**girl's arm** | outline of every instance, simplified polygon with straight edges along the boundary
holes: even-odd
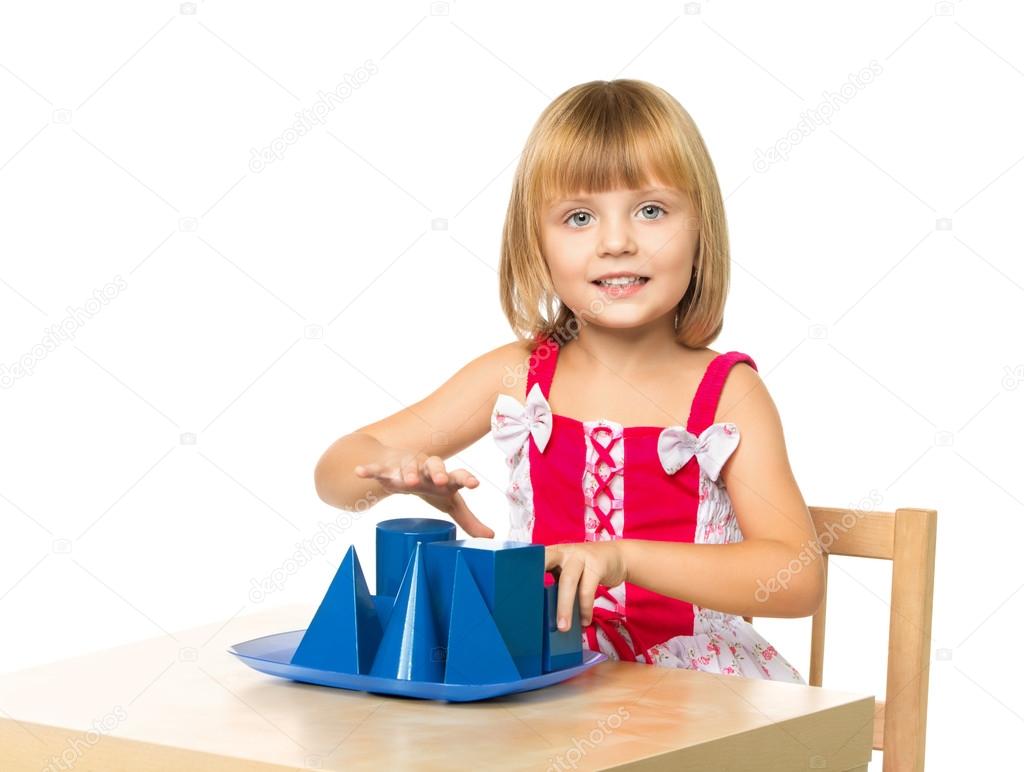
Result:
[[[523,401],[525,388],[520,384],[507,386],[509,372],[518,373],[529,356],[529,342],[517,341],[493,350],[471,361],[427,397],[383,419],[359,428],[333,442],[319,459],[314,472],[316,492],[325,503],[347,510],[369,508],[393,492],[376,478],[359,476],[355,470],[359,465],[373,471],[392,470],[410,484],[418,484],[421,471],[426,468],[433,479],[423,483],[441,485],[440,493],[449,482],[474,487],[476,483],[466,470],[445,471],[440,461],[461,451],[490,431],[490,414],[499,391],[507,391]],[[474,535],[484,535],[489,529],[478,521],[458,500],[462,510],[450,513],[463,528]],[[422,495],[425,490],[408,490]]]
[[[813,523],[789,464],[780,418],[774,403],[757,372],[743,363],[735,365],[724,386],[715,420],[730,420],[738,425],[742,438],[721,472],[745,540],[739,543],[714,545],[624,539],[619,542],[628,581],[657,592],[726,613],[748,616],[798,617],[815,613],[824,593],[824,574]]]

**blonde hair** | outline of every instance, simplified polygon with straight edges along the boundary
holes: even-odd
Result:
[[[574,86],[556,98],[540,115],[527,140],[516,171],[503,230],[499,272],[501,306],[513,330],[520,339],[562,335],[580,326],[575,314],[556,297],[540,243],[539,213],[548,201],[578,192],[602,192],[616,188],[638,189],[653,181],[648,175],[689,195],[698,216],[699,236],[693,276],[677,308],[676,340],[687,347],[702,348],[715,339],[722,329],[724,307],[729,281],[729,248],[724,208],[716,173],[702,137],[689,114],[668,92],[643,80],[621,79],[609,81],[597,80]]]

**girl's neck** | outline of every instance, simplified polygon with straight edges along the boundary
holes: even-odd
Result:
[[[676,341],[676,335],[674,327],[675,313],[675,308],[670,313],[642,326],[626,328],[617,328],[602,326],[594,322],[581,324],[576,338],[565,343],[562,348],[576,349],[571,356],[580,358],[583,364],[601,363],[613,367],[621,374],[631,371],[649,370],[653,365],[670,361],[673,357],[677,357],[684,346]]]

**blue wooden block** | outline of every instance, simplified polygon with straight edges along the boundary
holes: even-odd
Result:
[[[417,544],[405,572],[389,619],[370,671],[370,675],[387,678],[420,681],[442,681],[444,668],[444,651],[438,637],[428,585],[426,578],[422,544]]]
[[[375,531],[376,555],[376,595],[395,597],[397,593],[410,557],[417,543],[455,539],[455,524],[449,520],[433,518],[396,518],[379,522]]]
[[[446,683],[469,684],[473,685],[519,681],[519,673],[475,582],[464,558],[465,552],[459,551],[456,556],[453,592],[451,598],[451,621],[448,633],[444,677]]]
[[[376,595],[373,598],[382,629],[386,628],[395,602],[395,597]]]
[[[557,629],[557,600],[558,582],[544,588],[544,611],[545,621],[543,638],[542,669],[544,674],[582,663],[582,635],[578,599],[574,600],[569,629],[563,632]]]
[[[543,592],[545,553],[544,546],[519,542],[478,538],[433,542],[426,545],[426,568],[442,638],[441,645],[449,645],[446,637],[451,625],[451,596],[454,588],[456,557],[462,554],[521,677],[526,678],[541,674],[543,615]]]
[[[374,602],[369,592],[354,546],[350,546],[315,615],[292,656],[291,663],[302,666],[363,675],[369,671],[382,636],[382,628]]]

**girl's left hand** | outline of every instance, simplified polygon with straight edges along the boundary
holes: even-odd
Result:
[[[626,566],[623,553],[617,540],[547,545],[545,551],[545,570],[553,573],[558,581],[557,614],[558,629],[563,631],[569,628],[574,596],[578,595],[581,626],[585,627],[591,624],[593,606],[598,585],[615,586],[626,580]]]

